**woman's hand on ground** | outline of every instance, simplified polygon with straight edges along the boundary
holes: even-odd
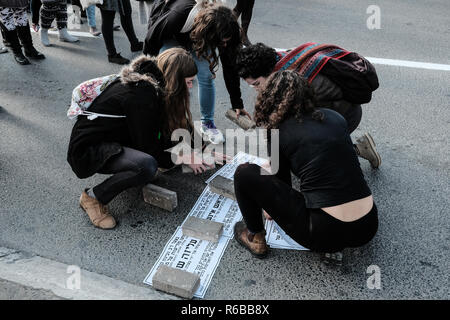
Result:
[[[187,165],[193,170],[194,174],[202,173],[206,171],[208,167],[213,169],[214,165],[215,164],[210,164],[206,163],[204,159],[203,160],[202,155],[197,154],[196,152],[192,152],[191,155],[187,155],[182,157],[182,163]]]

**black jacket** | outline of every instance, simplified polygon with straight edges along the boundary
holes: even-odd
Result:
[[[154,56],[158,55],[161,48],[165,40],[174,39],[183,47],[188,51],[192,51],[192,41],[190,38],[190,32],[182,33],[180,32],[184,25],[190,12],[197,2],[194,0],[168,0],[167,4],[164,0],[158,0],[153,6],[150,15],[148,27],[148,32],[145,41],[143,53]],[[227,50],[219,49],[219,56],[222,64],[223,74],[227,90],[229,92],[231,104],[233,109],[243,109],[243,102],[241,98],[240,81],[236,66],[236,57],[230,56]]]
[[[105,163],[111,157],[121,152],[123,145],[146,153],[153,156],[158,161],[158,166],[167,168],[173,166],[170,157],[170,153],[163,151],[171,146],[167,138],[163,136],[158,139],[164,114],[163,108],[164,104],[161,92],[152,78],[135,72],[137,65],[151,58],[143,57],[130,66],[123,69],[120,79],[109,85],[88,109],[93,112],[114,115],[125,115],[127,118],[111,118],[99,117],[93,120],[88,120],[86,116],[79,116],[72,130],[68,151],[67,159],[75,174],[80,178],[86,178],[96,173]]]

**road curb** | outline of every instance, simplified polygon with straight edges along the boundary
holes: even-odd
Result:
[[[64,299],[79,300],[173,300],[178,298],[159,292],[153,289],[138,286],[119,280],[85,270],[81,269],[77,266],[72,266],[31,254],[8,248],[0,247],[0,278],[12,282],[34,289],[50,291],[57,296]]]

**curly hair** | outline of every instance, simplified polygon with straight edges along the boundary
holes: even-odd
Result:
[[[230,8],[217,3],[205,3],[204,6],[197,15],[194,20],[193,28],[190,34],[194,49],[198,57],[206,59],[209,63],[209,69],[215,77],[215,72],[218,65],[218,57],[216,53],[216,48],[225,50],[230,57],[235,57],[240,46],[241,46],[240,27],[235,16]],[[230,38],[225,47],[222,40]]]
[[[182,128],[189,129],[193,127],[192,122],[192,116],[190,111],[189,90],[186,85],[185,78],[194,77],[197,73],[197,67],[191,55],[184,49],[175,47],[166,50],[157,56],[157,64],[159,68],[164,76],[166,85],[165,86],[166,93],[165,98],[165,113],[167,117],[167,123],[165,123],[164,132],[170,135],[175,129]]]
[[[238,53],[236,63],[239,76],[244,79],[249,78],[256,79],[260,77],[268,77],[272,72],[277,62],[278,58],[275,49],[269,47],[262,43],[257,43],[241,49]]]
[[[279,71],[270,75],[264,87],[258,94],[255,106],[255,121],[257,125],[270,129],[277,129],[281,122],[290,117],[295,117],[300,123],[305,115],[311,114],[314,120],[322,121],[324,117],[323,113],[315,108],[315,103],[314,90],[304,78],[296,71],[287,70],[285,71]]]

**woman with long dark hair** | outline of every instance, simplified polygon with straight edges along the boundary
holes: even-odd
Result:
[[[76,175],[82,179],[89,177],[97,173],[113,175],[93,188],[84,189],[80,198],[80,205],[95,226],[104,229],[115,228],[116,222],[109,213],[107,205],[113,198],[126,189],[148,183],[154,179],[157,168],[170,168],[174,166],[170,153],[164,151],[172,146],[170,143],[172,131],[181,128],[189,129],[191,122],[189,106],[189,90],[192,86],[192,80],[198,71],[191,56],[181,48],[173,48],[156,59],[144,56],[139,57],[121,71],[119,79],[111,84],[92,102],[89,111],[104,115],[123,116],[126,117],[99,117],[91,121],[85,116],[80,116],[73,127],[68,150],[68,161]],[[196,172],[206,169],[203,164],[186,163]]]
[[[243,164],[237,168],[234,178],[236,198],[245,221],[235,224],[235,239],[257,257],[264,257],[268,252],[262,215],[263,210],[294,240],[301,245],[314,251],[330,253],[336,252],[348,247],[358,247],[367,243],[374,237],[378,226],[377,209],[371,192],[365,180],[350,138],[346,121],[338,112],[324,108],[316,108],[314,104],[314,92],[306,80],[294,71],[281,71],[271,74],[258,95],[255,107],[255,120],[258,125],[267,129],[277,129],[279,134],[279,169],[274,176],[255,164]],[[300,191],[293,189],[291,182],[291,171],[300,179]]]
[[[238,49],[241,45],[240,28],[236,18],[231,9],[221,4],[200,0],[156,0],[151,11],[148,31],[144,47],[144,54],[155,55],[171,47],[181,46],[192,53],[198,69],[199,99],[202,125],[201,130],[208,140],[215,144],[223,143],[224,139],[223,135],[216,127],[214,121],[215,99],[215,86],[214,79],[220,57],[225,82],[230,98],[232,108],[239,114],[250,116],[244,109],[240,88],[240,80],[236,70],[235,62]]]

